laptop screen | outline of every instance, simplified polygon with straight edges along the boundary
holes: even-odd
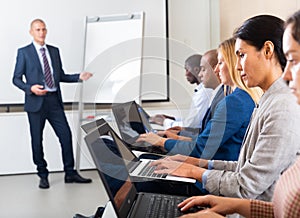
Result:
[[[146,132],[140,115],[138,111],[138,109],[137,105],[135,101],[130,102],[115,104],[112,106],[112,110],[116,120],[119,130],[120,133],[123,139],[128,143],[133,143],[139,135],[144,133]]]
[[[95,129],[106,122],[105,120],[101,118],[102,119],[99,119],[86,123],[82,125],[81,124],[81,128],[85,131],[83,132],[88,133]]]
[[[151,125],[149,121],[149,115],[144,111],[140,105],[137,105],[138,112],[141,118],[145,131],[146,132],[155,132]]]
[[[123,160],[125,163],[127,167],[127,169],[129,169],[136,163],[134,162],[139,162],[139,160],[132,152],[118,135],[111,129],[109,133],[112,137],[123,158]]]
[[[136,190],[133,184],[130,180],[128,172],[126,166],[124,162],[117,146],[112,140],[108,139],[110,136],[102,136],[102,134],[105,134],[111,130],[108,124],[104,124],[97,129],[88,134],[84,139],[88,147],[97,169],[107,192],[111,201],[114,206],[115,210],[119,217],[126,217],[135,199],[136,194]]]

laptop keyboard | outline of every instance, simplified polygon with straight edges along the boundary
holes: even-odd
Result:
[[[168,218],[168,217],[172,218],[177,217],[183,214],[178,208],[177,205],[185,199],[185,197],[172,196],[158,195],[152,195],[150,201],[146,214],[146,218],[151,218],[155,217],[162,218]]]
[[[140,176],[150,177],[155,178],[167,178],[165,177],[169,174],[160,174],[154,173],[154,171],[156,167],[154,166],[150,166],[151,161],[149,161],[138,174]]]

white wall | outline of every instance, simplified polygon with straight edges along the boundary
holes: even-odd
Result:
[[[269,14],[277,16],[285,20],[286,18],[294,12],[300,9],[300,0],[263,0],[265,1],[257,0],[220,0],[220,39],[224,40],[230,37],[235,29],[242,24],[243,21],[255,15],[262,14]]]
[[[1,140],[0,145],[0,175],[7,174],[29,173],[36,172],[36,167],[33,163],[32,159],[30,137],[29,126],[26,112],[20,113],[9,113],[0,115],[0,124],[1,128],[0,135]],[[60,145],[57,138],[54,133],[54,132],[47,122],[44,133],[44,146],[45,158],[48,163],[48,169],[51,171],[59,171],[63,170],[61,151]],[[95,168],[86,146],[83,142],[81,148],[80,169],[86,169]],[[78,118],[77,114],[69,111],[66,114],[73,136],[74,158],[76,153],[76,143],[77,139],[76,135]]]
[[[174,107],[179,109],[179,113],[184,113],[180,111],[189,108],[189,106],[195,85],[192,85],[186,80],[184,66],[184,62],[187,57],[193,54],[198,53],[202,54],[206,51],[215,48],[219,43],[219,0],[187,0],[183,2],[182,0],[169,0],[169,33],[170,57],[169,55],[170,63],[170,102],[165,103],[147,104],[143,104],[147,107],[150,107],[154,105],[163,108]]]

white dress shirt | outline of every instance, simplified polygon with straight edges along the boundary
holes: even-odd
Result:
[[[170,119],[165,119],[163,125],[165,129],[167,129],[176,126],[182,126],[187,127],[200,128],[202,124],[202,120],[209,106],[211,97],[213,92],[213,89],[203,87],[202,83],[197,86],[193,95],[192,100],[189,111],[188,116],[183,119],[182,121],[178,119],[174,120]]]

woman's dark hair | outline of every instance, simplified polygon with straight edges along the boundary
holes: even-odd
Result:
[[[296,12],[288,18],[285,24],[285,27],[290,24],[292,25],[292,28],[291,29],[293,38],[300,44],[300,10]]]
[[[248,19],[234,32],[234,37],[246,41],[250,45],[256,47],[258,51],[262,49],[266,41],[271,41],[274,45],[274,50],[283,70],[286,64],[286,59],[283,52],[282,47],[282,38],[284,31],[284,21],[277,17],[270,15],[259,15]]]

